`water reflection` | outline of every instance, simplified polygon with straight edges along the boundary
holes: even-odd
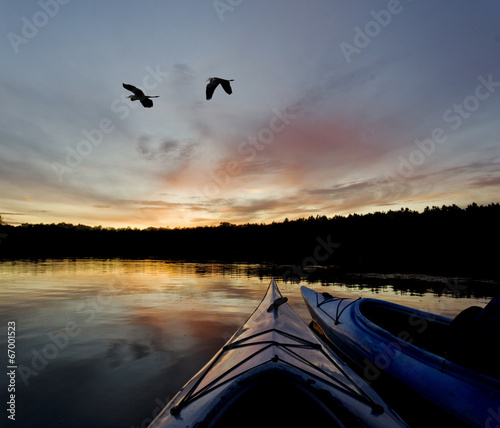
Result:
[[[271,276],[279,277],[286,267],[245,264],[203,263],[183,263],[158,260],[79,259],[75,260],[9,261],[0,262],[0,322],[5,326],[10,319],[17,322],[16,362],[19,368],[17,379],[18,426],[125,427],[146,425],[162,405],[167,402],[192,375],[204,365],[250,315],[263,297]],[[449,280],[426,282],[420,278],[376,277],[335,278],[318,269],[300,282],[320,291],[327,285],[330,293],[341,297],[368,296],[388,300],[452,317],[470,305],[484,306],[490,299],[486,288]],[[289,281],[278,284],[294,309],[307,323],[310,318],[301,297],[299,283]],[[6,337],[0,337],[0,348],[6,350]],[[8,366],[3,352],[1,363]]]

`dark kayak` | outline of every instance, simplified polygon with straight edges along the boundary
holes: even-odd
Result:
[[[371,298],[354,299],[336,298],[326,293],[319,293],[303,286],[301,291],[314,323],[335,348],[342,352],[368,381],[375,381],[378,376],[386,375],[400,382],[421,397],[452,415],[455,419],[469,425],[481,427],[496,426],[500,423],[500,380],[493,376],[487,366],[487,351],[483,355],[484,367],[474,367],[473,362],[467,363],[463,352],[459,352],[461,348],[471,349],[473,337],[466,345],[462,343],[470,332],[470,327],[483,308],[472,307],[454,320],[415,309]],[[498,337],[489,339],[494,343],[498,343]]]
[[[322,344],[308,327],[287,303],[287,298],[282,296],[273,279],[263,300],[247,321],[205,367],[200,370],[181,390],[154,420],[150,427],[236,427],[243,426],[266,427],[298,426],[351,427],[399,427],[408,426],[385,403],[366,382],[357,375],[336,355]]]

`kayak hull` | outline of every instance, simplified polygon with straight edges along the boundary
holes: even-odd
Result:
[[[448,328],[452,320],[448,318],[376,299],[341,299],[322,294],[302,286],[301,291],[313,321],[333,346],[341,351],[358,370],[368,382],[375,382],[379,376],[388,376],[406,386],[412,391],[445,411],[458,420],[470,425],[484,427],[490,419],[500,411],[500,381],[491,377],[451,362],[439,353],[443,343],[436,340],[426,342],[420,338],[419,333],[434,331],[436,338]],[[377,313],[384,313],[385,319],[378,317],[379,322],[375,322]],[[418,345],[425,343],[426,348]]]
[[[261,303],[245,323],[213,358],[210,362],[191,379],[160,413],[150,426],[156,428],[195,426],[199,427],[252,426],[283,426],[294,423],[306,425],[396,427],[407,426],[382,400],[371,388],[331,351],[324,347],[312,332],[286,302],[273,279]]]

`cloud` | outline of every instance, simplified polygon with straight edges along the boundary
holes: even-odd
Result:
[[[483,177],[472,182],[470,186],[477,188],[494,187],[499,188],[500,186],[500,176],[496,176],[494,177],[486,176],[488,177]]]
[[[340,184],[334,185],[328,188],[321,188],[313,189],[309,190],[309,194],[314,195],[330,196],[351,194],[355,192],[358,192],[372,189],[373,185],[371,182],[358,182],[356,183],[344,184]]]
[[[196,153],[196,149],[198,145],[195,141],[191,140],[157,139],[147,136],[141,136],[137,143],[137,150],[143,157],[145,159],[149,161],[178,163],[188,161]]]
[[[227,188],[245,186],[250,182],[257,188],[265,182],[268,186],[274,184],[312,186],[320,180],[329,181],[339,179],[354,170],[373,169],[388,151],[386,140],[376,141],[381,135],[369,136],[361,124],[355,125],[334,117],[324,117],[320,119],[311,119],[299,116],[280,132],[266,139],[258,137],[268,135],[257,128],[253,134],[253,139],[246,139],[242,145],[241,140],[226,148],[220,159],[215,163],[208,180],[221,175],[230,176],[227,180]]]
[[[224,214],[242,222],[296,215],[325,214],[373,209],[436,198],[452,198],[452,203],[475,197],[498,199],[499,169],[492,156],[498,153],[498,89],[452,133],[442,114],[474,93],[478,76],[490,76],[497,82],[499,34],[496,21],[498,4],[490,0],[483,8],[448,1],[439,7],[423,2],[409,2],[348,64],[339,46],[341,42],[355,43],[355,25],[362,29],[373,18],[368,0],[349,8],[325,1],[315,5],[279,2],[271,6],[246,4],[225,13],[223,23],[211,4],[204,5],[206,15],[181,2],[162,11],[140,6],[120,9],[104,8],[98,16],[82,8],[71,8],[22,46],[18,56],[10,48],[0,83],[0,91],[7,102],[0,105],[0,170],[2,211],[25,214],[26,221],[63,221],[138,225],[214,221]],[[387,173],[398,173],[399,159],[416,150],[415,139],[428,138],[435,127],[442,127],[451,137],[409,175],[387,180]],[[114,127],[79,163],[64,175],[61,183],[51,166],[54,161],[66,166],[70,150],[76,150],[87,134],[98,135],[101,120],[109,119]],[[120,86],[123,81],[144,87],[148,94],[160,96],[150,110],[122,98],[129,93]],[[205,79],[214,75],[235,79],[232,96],[217,92],[212,101],[205,101]],[[11,3],[12,31],[20,32],[21,16],[33,17],[33,11]],[[92,47],[79,43],[91,30],[100,34],[108,27],[116,37],[101,37],[103,43]],[[149,26],[125,30],[121,23],[136,18]],[[292,114],[286,121],[277,121],[275,110]],[[81,37],[65,37],[64,29],[71,28]],[[408,34],[408,28],[423,29]],[[193,25],[185,26],[187,16]]]
[[[173,78],[175,84],[188,84],[190,85],[194,83],[196,79],[196,75],[193,69],[188,65],[184,63],[173,64],[172,70]]]

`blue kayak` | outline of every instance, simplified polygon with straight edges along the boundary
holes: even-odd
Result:
[[[478,340],[471,331],[471,326],[484,315],[482,308],[472,307],[454,320],[441,316],[381,300],[368,298],[353,299],[333,297],[327,293],[320,293],[303,286],[301,292],[312,317],[314,325],[335,348],[341,352],[367,381],[374,382],[382,376],[395,380],[416,394],[449,414],[456,420],[477,427],[500,426],[500,380],[493,374],[498,368],[492,352],[480,352]],[[498,343],[498,325],[494,335],[489,345]],[[497,307],[490,319],[499,318]],[[467,354],[476,357],[468,360]]]
[[[211,360],[178,393],[151,424],[149,428],[192,427],[238,427],[242,426],[263,427],[300,426],[343,427],[403,427],[408,426],[385,403],[376,392],[344,362],[321,342],[287,303],[287,298],[282,296],[273,279],[263,300],[246,322]]]

